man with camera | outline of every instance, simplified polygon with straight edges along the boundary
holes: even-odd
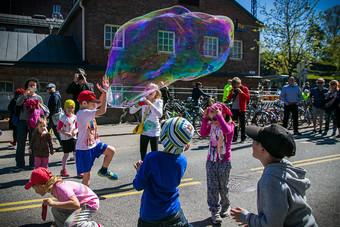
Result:
[[[79,104],[77,100],[77,99],[79,95],[82,91],[87,90],[93,91],[91,84],[87,82],[85,70],[80,68],[78,68],[74,76],[74,80],[73,81],[68,87],[66,90],[66,91],[68,94],[72,94],[73,97],[72,98],[76,105],[75,108],[75,114],[79,109]]]
[[[238,122],[238,126],[235,127],[234,134],[233,142],[236,142],[238,137],[238,128],[242,129],[241,130],[241,142],[244,142],[246,138],[245,131],[245,127],[246,123],[245,114],[247,107],[247,103],[249,102],[250,98],[250,94],[249,90],[246,86],[241,84],[241,79],[237,77],[234,77],[231,82],[232,88],[232,89],[228,97],[228,100],[232,102],[231,108],[233,115],[232,117],[235,122]]]

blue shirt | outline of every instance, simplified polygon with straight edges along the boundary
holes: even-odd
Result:
[[[301,91],[299,87],[296,85],[290,86],[292,85],[285,85],[282,89],[280,96],[282,102],[283,101],[286,105],[293,104],[297,104],[301,101],[302,97]]]
[[[328,91],[326,88],[322,87],[320,91],[319,87],[315,87],[311,89],[310,99],[311,97],[313,105],[314,106],[317,108],[323,108],[325,104],[325,96]]]
[[[139,191],[144,190],[141,200],[140,217],[143,221],[158,221],[175,214],[181,209],[179,198],[179,191],[178,187],[185,172],[187,164],[187,161],[184,155],[176,155],[168,153],[156,151],[154,151],[147,154],[140,168],[137,173],[133,182],[134,188]]]

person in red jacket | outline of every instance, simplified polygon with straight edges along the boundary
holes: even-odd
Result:
[[[238,132],[238,127],[240,127],[241,131],[241,142],[244,142],[246,138],[245,131],[245,126],[246,122],[245,115],[247,104],[250,100],[250,96],[249,89],[245,86],[241,84],[241,79],[235,76],[232,80],[232,89],[228,97],[228,100],[232,102],[231,108],[233,115],[233,120],[239,122],[238,126],[236,127],[235,128],[233,142],[237,142]]]

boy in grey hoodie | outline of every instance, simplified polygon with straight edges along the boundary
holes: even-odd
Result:
[[[317,226],[316,222],[312,213],[311,207],[307,204],[305,194],[306,190],[310,187],[310,183],[309,179],[305,178],[306,171],[302,168],[294,167],[288,160],[284,159],[285,156],[289,157],[295,155],[296,147],[295,142],[291,134],[284,128],[276,124],[264,128],[260,127],[250,126],[246,128],[246,134],[253,139],[253,157],[260,160],[265,169],[257,185],[257,204],[258,214],[251,213],[244,209],[237,207],[231,209],[231,215],[237,222],[248,225],[248,227],[257,227],[264,226],[269,227],[292,226],[296,227],[301,226]]]

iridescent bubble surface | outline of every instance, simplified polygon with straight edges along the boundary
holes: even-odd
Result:
[[[199,12],[192,12],[181,6],[176,6],[155,11],[131,20],[121,26],[117,32],[113,41],[113,45],[109,54],[106,73],[112,82],[113,88],[113,99],[120,99],[119,103],[124,99],[128,101],[137,99],[143,95],[144,88],[150,81],[159,85],[162,81],[166,86],[178,80],[192,80],[209,74],[216,71],[222,67],[227,59],[233,39],[234,31],[234,27],[232,22],[227,16],[217,16]]]

